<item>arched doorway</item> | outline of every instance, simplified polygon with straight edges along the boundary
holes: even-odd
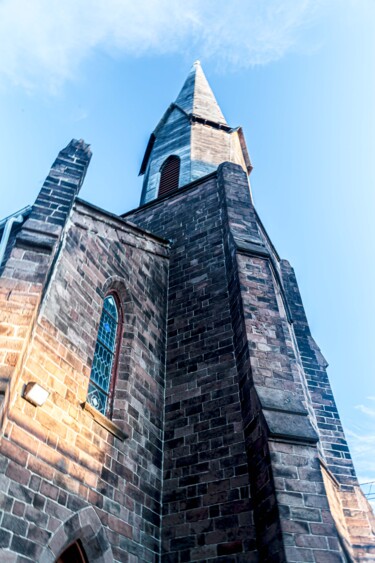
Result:
[[[73,543],[65,549],[63,553],[60,555],[56,561],[56,563],[89,563],[85,553],[80,540],[78,540]]]

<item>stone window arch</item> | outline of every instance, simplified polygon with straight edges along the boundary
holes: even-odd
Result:
[[[123,314],[120,300],[116,291],[110,291],[104,299],[92,365],[87,395],[87,402],[102,414],[111,418],[112,412],[112,407],[121,338],[123,319]]]
[[[96,513],[95,509],[91,506],[87,506],[72,515],[56,529],[51,538],[38,559],[38,563],[57,563],[62,556],[66,554],[70,546],[77,542],[83,550],[83,554],[88,562],[103,563],[113,563],[113,553],[105,529]]]
[[[80,540],[78,540],[69,545],[60,555],[56,561],[56,563],[89,563],[84,549]]]
[[[175,155],[170,155],[164,162],[161,167],[160,172],[160,181],[159,186],[158,197],[164,196],[177,190],[179,186],[180,166],[180,158]]]

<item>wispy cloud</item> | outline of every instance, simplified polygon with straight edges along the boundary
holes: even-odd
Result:
[[[3,0],[0,4],[0,77],[18,85],[31,88],[36,85],[56,89],[63,81],[75,77],[84,60],[99,51],[114,55],[141,55],[186,52],[190,56],[198,55],[205,59],[214,58],[219,65],[249,66],[277,60],[299,44],[301,37],[300,31],[308,26],[314,18],[319,5],[324,4],[328,0],[270,0],[262,2],[258,0],[186,0],[179,2],[172,0],[70,0]]]
[[[375,410],[363,404],[355,405],[355,409],[360,412],[363,416],[356,416],[349,428],[345,430],[350,446],[351,452],[355,460],[355,464],[359,480],[362,483],[370,481],[375,481],[375,465],[373,453],[375,446],[375,431],[374,424]],[[373,400],[373,397],[365,397],[369,400]]]
[[[355,408],[364,414],[365,414],[371,417],[375,417],[375,410],[364,405],[360,404],[355,406]]]

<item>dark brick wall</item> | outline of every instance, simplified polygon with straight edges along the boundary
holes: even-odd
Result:
[[[219,177],[226,194],[226,205],[229,227],[236,250],[237,278],[240,287],[241,303],[237,306],[242,310],[245,337],[249,354],[247,380],[242,393],[244,421],[250,466],[256,472],[252,482],[252,492],[257,529],[259,552],[262,560],[317,561],[325,557],[327,561],[341,561],[343,556],[329,511],[315,444],[318,438],[314,428],[315,422],[311,408],[307,409],[309,398],[305,390],[304,376],[294,341],[293,329],[279,270],[279,259],[260,222],[251,201],[246,176],[235,167],[224,165]],[[328,524],[322,538],[317,538],[319,526],[314,528],[316,522]]]
[[[246,176],[238,166],[224,164],[217,174],[127,215],[130,220],[172,241],[169,277],[163,514],[164,561],[240,560],[283,561],[343,561],[343,556],[329,509],[318,458],[316,421],[306,393],[303,371],[295,344],[288,305],[281,278],[279,259],[266,236],[251,202]]]
[[[1,324],[0,335],[0,378],[4,399],[0,413],[0,421],[7,406],[12,388],[16,384],[41,301],[42,296],[59,244],[64,223],[82,184],[91,156],[90,148],[82,141],[72,140],[67,147],[60,152],[49,173],[33,207],[27,214],[26,220],[22,225],[14,224],[1,269],[0,292],[0,320]]]
[[[223,242],[226,228],[223,213],[223,195],[218,189],[215,177],[130,215],[129,219],[158,234],[172,240],[170,262],[168,308],[168,337],[166,381],[164,479],[163,510],[163,561],[258,561],[257,555],[245,442],[244,438],[232,325],[232,316],[228,294],[228,280],[232,275],[228,268]]]
[[[246,202],[249,195],[247,181],[240,174],[234,181],[230,191],[226,189],[230,168],[220,170],[218,180],[224,194],[223,205],[225,216],[224,246],[226,253],[229,295],[235,348],[235,354],[238,373],[242,416],[254,513],[254,520],[256,528],[256,543],[260,561],[275,560],[283,561],[285,557],[271,464],[270,452],[268,444],[268,430],[262,412],[259,400],[255,391],[251,365],[251,359],[246,330],[245,314],[237,258],[238,249],[236,239],[243,241],[247,237],[254,241],[259,238],[255,217],[250,218],[250,209],[235,197],[236,189],[243,195],[242,199]],[[244,222],[244,211],[246,218]]]
[[[2,374],[8,382],[2,413],[0,456],[1,505],[0,538],[0,561],[53,561],[69,543],[80,537],[90,560],[101,561],[157,561],[160,548],[160,509],[165,351],[166,301],[168,262],[168,246],[165,242],[83,202],[74,203],[91,154],[83,143],[73,142],[59,154],[27,220],[19,231],[0,280]],[[124,320],[111,426],[105,427],[81,406],[85,400],[104,294],[113,289],[118,293],[123,310]],[[44,407],[34,407],[22,398],[24,384],[35,380],[51,393]],[[129,434],[125,441],[115,436],[112,431]]]
[[[156,561],[159,553],[165,334],[165,306],[168,254],[166,245],[115,218],[107,217],[82,203],[77,203],[65,230],[60,251],[28,347],[27,355],[11,398],[4,424],[1,448],[2,479],[5,509],[2,521],[4,533],[3,546],[17,553],[28,554],[33,561],[45,555],[45,547],[54,553],[55,532],[68,520],[93,506],[100,521],[103,533],[116,561],[129,561],[132,556],[141,561]],[[113,422],[130,437],[123,442],[101,425],[80,405],[85,401],[91,365],[104,295],[111,289],[117,290],[124,313],[124,322],[114,400]],[[39,408],[34,407],[21,398],[23,385],[29,381],[37,381],[52,393],[45,405]]]
[[[289,263],[283,259],[282,264],[283,278],[294,321],[294,329],[303,365],[310,396],[315,413],[325,459],[329,468],[342,485],[356,484],[355,472],[331,388],[326,370],[327,364],[311,334],[294,272]]]
[[[281,265],[284,284],[294,321],[294,329],[308,388],[309,397],[316,416],[321,452],[326,465],[323,471],[324,479],[330,502],[330,508],[341,536],[343,544],[346,548],[348,553],[358,561],[368,561],[373,560],[375,553],[375,540],[374,536],[375,522],[372,510],[359,487],[350,453],[343,429],[326,370],[327,363],[311,334],[294,271],[287,261],[283,260]]]
[[[89,163],[91,159],[91,152],[89,146],[81,140],[72,140],[57,156],[32,208],[30,219],[47,223],[53,225],[64,226],[68,214],[72,206],[75,197],[78,193],[83,183]]]
[[[311,338],[294,275],[288,264],[279,258],[252,205],[247,178],[239,166],[227,163],[205,178],[119,218],[76,199],[91,155],[84,142],[73,141],[57,158],[28,219],[16,233],[0,280],[1,328],[0,375],[6,383],[5,399],[1,407],[0,480],[1,487],[0,560],[8,561],[52,563],[68,544],[80,537],[90,560],[131,562],[236,561],[272,562],[301,561],[314,563],[344,561],[343,547],[350,556],[354,543],[360,556],[374,549],[370,518],[355,478],[319,350]],[[118,293],[124,317],[112,420],[104,422],[84,407],[103,299],[110,289]],[[21,397],[25,383],[36,380],[51,392],[45,406],[36,409]],[[328,467],[318,458],[323,451]]]

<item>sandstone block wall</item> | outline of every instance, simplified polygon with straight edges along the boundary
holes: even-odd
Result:
[[[2,343],[9,369],[3,372],[10,379],[7,400],[4,405],[0,454],[1,505],[2,509],[0,537],[1,561],[53,561],[67,545],[79,537],[91,561],[157,561],[160,545],[160,505],[162,450],[166,298],[168,265],[168,245],[161,240],[77,200],[73,210],[67,205],[68,216],[55,218],[39,208],[23,226],[1,278],[2,312],[7,315],[5,326],[12,324],[21,344]],[[109,290],[116,290],[120,299],[124,319],[111,425],[107,426],[82,407],[85,400],[103,300]],[[35,380],[51,393],[42,408],[31,405],[22,396],[25,384]],[[57,200],[66,187],[56,180],[53,198]],[[18,352],[18,356],[9,362],[9,354]],[[76,192],[70,195],[72,205]]]
[[[281,276],[280,261],[261,224],[251,202],[246,176],[238,166],[225,164],[214,174],[170,196],[149,204],[127,215],[130,220],[171,240],[167,350],[163,525],[164,561],[216,559],[226,561],[256,560],[273,561],[344,561],[344,554],[328,505],[316,444],[319,438],[316,421],[293,331],[291,313]],[[240,470],[243,480],[240,489],[236,476]],[[221,494],[213,494],[218,480]]]
[[[234,350],[232,323],[228,294],[227,265],[223,244],[224,220],[222,206],[222,197],[217,188],[216,176],[197,185],[129,215],[129,220],[171,240],[168,306],[168,337],[166,376],[163,514],[163,561],[258,561],[250,485],[243,429],[238,380]]]
[[[311,337],[293,271],[277,254],[251,202],[247,178],[240,166],[224,163],[218,171],[120,218],[76,198],[92,153],[82,141],[74,141],[60,153],[27,219],[13,235],[0,278],[0,369],[4,399],[1,408],[0,479],[1,489],[0,560],[7,561],[52,563],[69,544],[79,538],[89,558],[99,562],[267,561],[340,562],[348,560],[370,561],[374,550],[373,521],[359,489],[320,352]],[[84,406],[104,296],[112,290],[118,294],[123,322],[111,421]],[[22,397],[25,384],[36,381],[51,393],[43,407],[34,407]]]

